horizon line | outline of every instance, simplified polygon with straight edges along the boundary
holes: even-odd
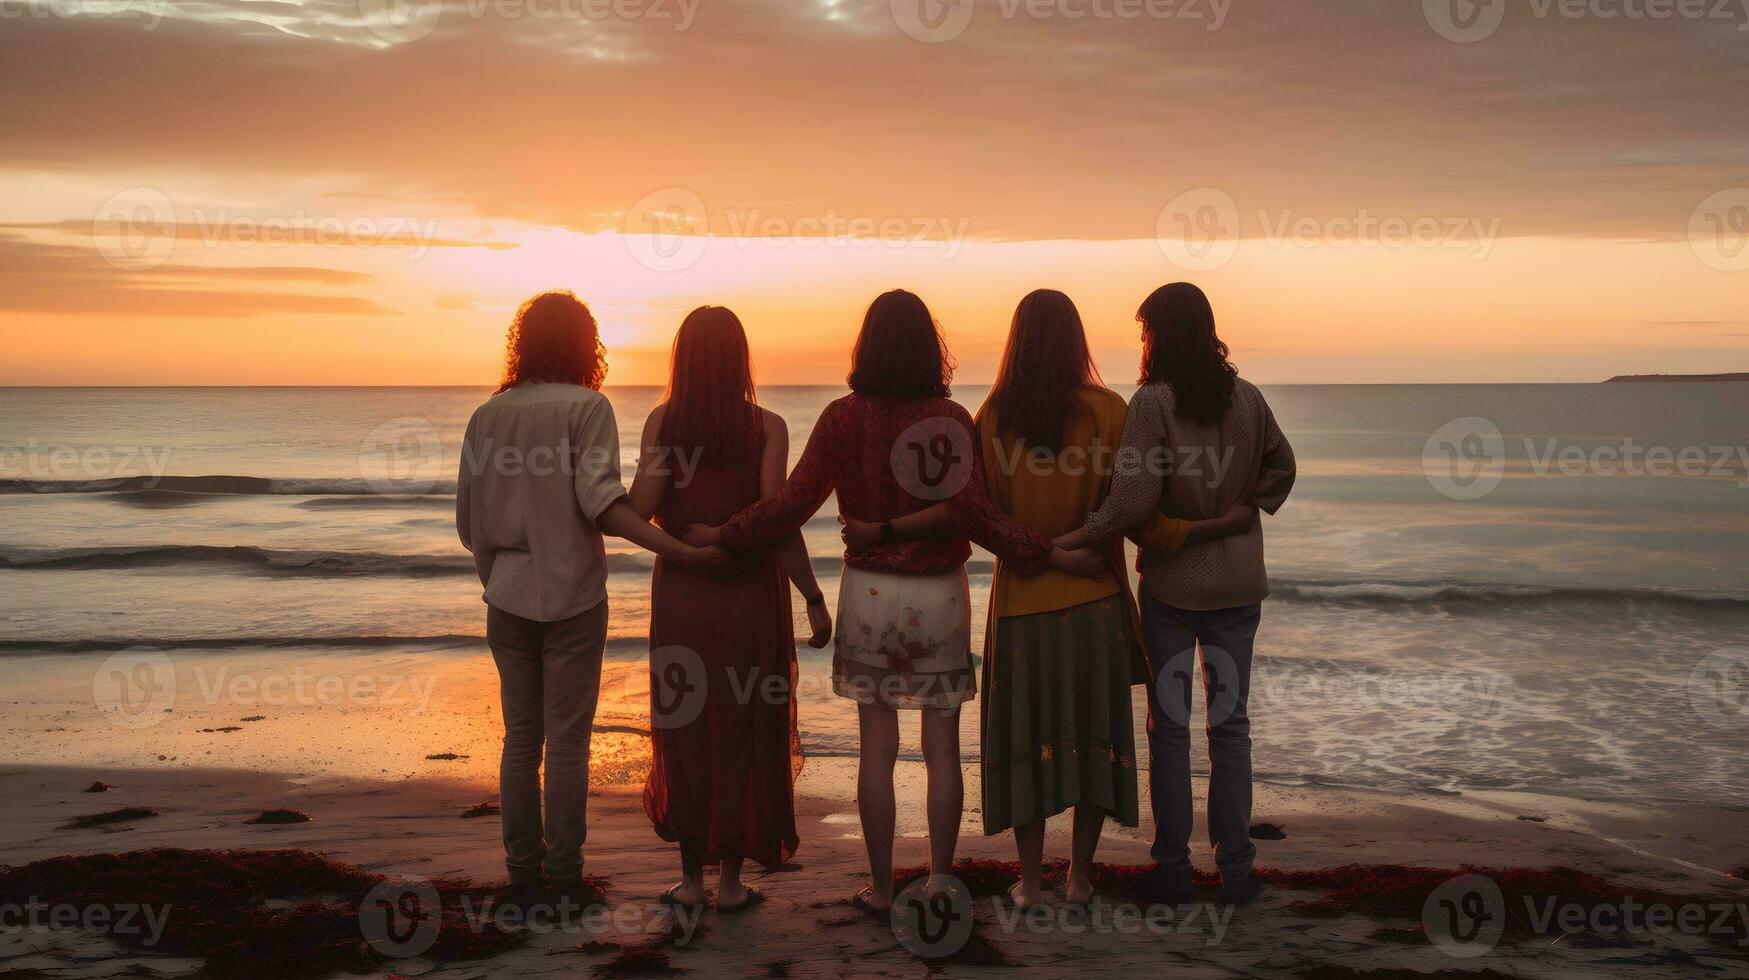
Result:
[[[115,390],[151,391],[206,390],[316,391],[377,390],[483,390],[496,388],[492,383],[468,384],[278,384],[245,385],[200,384],[98,384],[0,385],[0,391]],[[1383,382],[1253,382],[1262,388],[1359,387],[1473,387],[1588,386],[1614,383],[1614,377],[1598,380]],[[831,388],[851,393],[843,384],[810,384],[774,383],[756,386],[762,390]],[[666,389],[666,383],[643,384],[603,384],[599,390]],[[1690,375],[1628,375],[1623,377],[1652,379],[1665,376],[1670,384],[1691,384]],[[993,381],[964,382],[960,387],[989,388]],[[1133,382],[1106,383],[1107,388],[1140,387]],[[1660,383],[1651,379],[1637,383]]]
[[[73,391],[88,390],[161,391],[192,390],[222,391],[229,390],[291,391],[444,390],[450,391],[493,390],[497,386],[490,384],[377,385],[369,384],[347,385],[334,384],[230,385],[176,384],[152,385],[104,384],[64,384],[60,385],[0,385],[0,391]],[[1612,383],[1612,378],[1598,381],[1474,381],[1410,382],[1252,382],[1261,388],[1362,387],[1475,387],[1588,386]],[[837,388],[850,395],[850,390],[843,385],[769,384],[756,386],[758,390]],[[648,389],[653,390],[666,389],[666,384],[604,384],[599,391]],[[975,388],[990,388],[994,382],[968,382],[954,387]],[[1107,383],[1106,388],[1140,387],[1133,382]],[[1673,379],[1670,383],[1690,383]]]

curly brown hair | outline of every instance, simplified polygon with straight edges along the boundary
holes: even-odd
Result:
[[[549,291],[532,297],[520,307],[509,329],[505,367],[500,392],[525,383],[565,383],[600,389],[607,372],[605,349],[600,340],[597,322],[588,308],[571,291]]]

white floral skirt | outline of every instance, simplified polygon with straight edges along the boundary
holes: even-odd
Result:
[[[846,567],[841,580],[833,673],[834,692],[859,703],[895,709],[955,708],[976,696],[976,683],[970,656],[970,600],[968,580],[964,567],[951,572],[925,575],[869,571]]]

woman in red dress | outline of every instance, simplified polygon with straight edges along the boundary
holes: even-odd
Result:
[[[994,507],[987,495],[970,415],[948,397],[952,363],[930,312],[916,295],[897,289],[879,296],[868,310],[852,357],[851,394],[828,405],[812,430],[804,453],[781,492],[723,521],[703,521],[685,534],[694,545],[720,544],[734,554],[755,552],[791,536],[836,491],[841,517],[886,524],[887,530],[875,544],[847,550],[839,595],[839,619],[833,669],[834,692],[858,703],[860,734],[858,803],[873,882],[855,896],[855,905],[877,918],[889,914],[893,900],[892,850],[895,827],[894,768],[899,744],[897,711],[918,711],[928,783],[927,800],[932,891],[947,890],[964,804],[959,744],[959,710],[977,691],[970,659],[970,604],[965,567],[972,537],[1023,573],[1051,566],[1081,574],[1101,574],[1104,558],[1091,551],[1068,553]],[[961,534],[927,540],[893,541],[890,521],[945,502]]]
[[[803,763],[796,731],[794,633],[787,577],[805,598],[816,649],[828,643],[832,624],[799,532],[772,537],[770,549],[745,553],[736,564],[707,573],[658,559],[653,572],[650,636],[653,765],[644,790],[645,809],[660,837],[681,844],[682,881],[663,896],[666,902],[698,907],[708,899],[702,875],[707,864],[720,864],[718,912],[733,913],[757,904],[763,896],[741,883],[744,859],[775,870],[793,854],[799,842],[793,812],[793,781]],[[780,489],[788,456],[788,434],[782,418],[757,406],[745,333],[736,315],[722,307],[703,307],[686,317],[675,340],[667,396],[645,423],[638,471],[629,495],[634,509],[674,533],[696,523],[718,523]]]

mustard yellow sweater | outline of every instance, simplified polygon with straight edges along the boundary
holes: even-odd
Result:
[[[1084,387],[1078,392],[1077,410],[1067,419],[1057,455],[1027,453],[1014,437],[1003,433],[994,405],[986,404],[976,419],[989,497],[998,508],[1048,538],[1080,528],[1088,515],[1099,509],[1110,489],[1125,426],[1127,407],[1122,397],[1105,388]],[[1106,575],[1096,580],[1050,570],[1029,577],[1011,573],[998,564],[992,590],[991,617],[1021,616],[1067,608],[1129,591],[1119,538],[1112,540],[1115,559]],[[1188,523],[1157,513],[1133,535],[1143,547],[1168,553],[1181,547],[1188,531]]]

